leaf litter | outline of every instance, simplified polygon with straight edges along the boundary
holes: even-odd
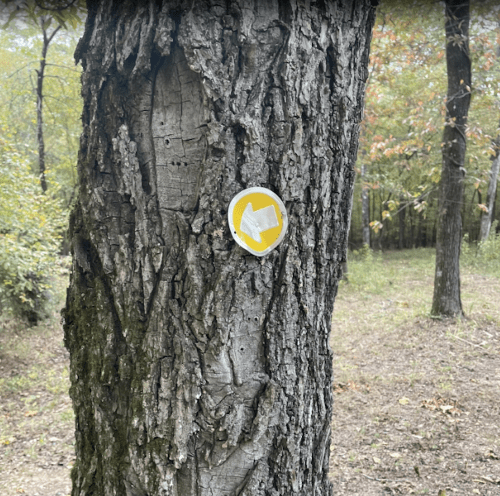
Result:
[[[421,495],[469,496],[473,495],[500,496],[500,304],[500,280],[492,276],[479,275],[464,269],[462,275],[462,300],[467,319],[434,320],[427,315],[431,305],[433,266],[429,263],[424,268],[408,256],[384,254],[384,271],[389,272],[397,263],[405,268],[397,275],[391,274],[391,285],[382,282],[372,285],[377,288],[364,294],[351,282],[341,286],[335,303],[331,339],[334,356],[334,404],[330,474],[336,496]],[[403,295],[409,306],[389,304]]]

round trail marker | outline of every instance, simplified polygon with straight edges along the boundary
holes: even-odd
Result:
[[[288,225],[286,208],[280,198],[274,193],[268,189],[260,187],[252,187],[242,191],[233,198],[229,206],[228,213],[229,226],[233,237],[240,246],[256,256],[264,256],[274,249],[283,239]]]

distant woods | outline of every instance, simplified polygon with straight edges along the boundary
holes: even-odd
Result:
[[[371,247],[377,249],[424,247],[436,245],[439,184],[441,176],[443,127],[445,122],[447,85],[445,46],[445,15],[443,4],[419,4],[417,13],[409,7],[385,6],[383,1],[379,9],[371,46],[370,69],[363,127],[357,164],[357,179],[355,188],[349,247],[357,248],[369,239]],[[463,173],[464,193],[460,205],[464,234],[472,241],[483,239],[489,228],[500,216],[500,208],[495,187],[498,179],[498,145],[500,108],[497,96],[500,92],[500,64],[498,57],[500,46],[500,8],[495,5],[472,6],[469,37],[472,68],[471,102],[466,130],[467,148]],[[370,236],[365,233],[369,226]]]
[[[63,9],[60,1],[0,1],[0,312],[17,314],[34,325],[47,314],[51,298],[52,276],[60,254],[68,250],[65,238],[68,215],[76,187],[76,164],[81,126],[80,68],[75,66],[73,56],[84,18],[83,2],[74,0]]]

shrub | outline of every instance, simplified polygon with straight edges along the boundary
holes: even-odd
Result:
[[[57,192],[54,184],[50,190],[51,195],[43,195],[38,181],[31,171],[28,163],[4,142],[0,141],[0,307],[28,320],[30,324],[35,324],[46,315],[51,288],[50,275],[55,263],[65,219],[60,201],[53,196]]]

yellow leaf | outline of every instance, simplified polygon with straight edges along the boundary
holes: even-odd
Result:
[[[402,405],[406,405],[411,401],[408,398],[404,397],[400,399],[399,398],[399,403]]]

